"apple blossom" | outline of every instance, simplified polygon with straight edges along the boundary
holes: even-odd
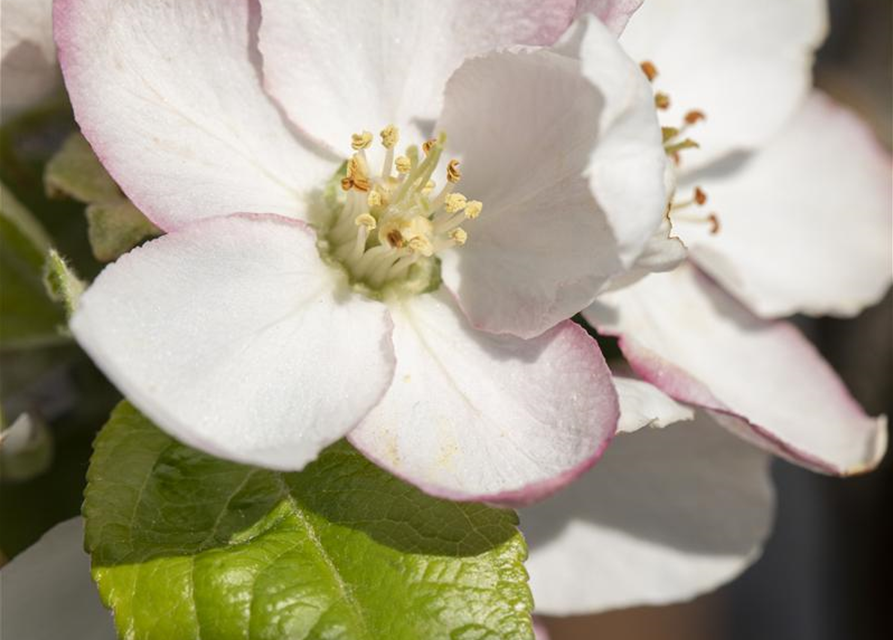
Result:
[[[127,254],[103,272],[81,299],[70,325],[76,338],[114,383],[148,416],[182,441],[218,456],[279,469],[299,469],[344,434],[370,458],[435,495],[510,503],[529,502],[561,487],[594,463],[615,431],[618,407],[609,374],[595,342],[568,318],[592,302],[603,283],[633,263],[662,219],[665,161],[649,85],[606,28],[594,17],[582,17],[578,59],[545,48],[563,34],[578,9],[575,2],[435,2],[391,3],[263,2],[60,0],[55,4],[55,32],[63,74],[81,130],[128,198],[168,234]]]
[[[530,536],[532,586],[540,613],[569,614],[688,599],[729,580],[753,562],[770,527],[772,502],[763,449],[825,474],[846,475],[873,469],[886,450],[886,419],[867,417],[814,347],[791,325],[774,317],[795,312],[851,314],[879,299],[890,285],[890,161],[856,117],[809,91],[812,56],[827,28],[824,1],[649,0],[630,22],[620,41],[656,84],[669,152],[681,151],[676,168],[668,177],[669,217],[632,272],[619,277],[583,314],[602,334],[618,336],[622,352],[642,381],[619,381],[622,432],[598,467],[561,495],[522,513],[522,525]],[[661,427],[683,417],[662,393],[702,410],[694,423],[660,429],[636,429],[649,423]],[[681,238],[667,237],[670,222]]]
[[[0,115],[4,121],[48,96],[61,85],[52,34],[51,17],[52,0],[1,0],[2,19],[0,23],[0,55],[3,84],[0,96]]]

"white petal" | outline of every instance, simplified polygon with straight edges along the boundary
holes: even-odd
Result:
[[[83,522],[81,518],[75,518],[55,526],[34,545],[16,557],[0,571],[0,604],[3,637],[12,640],[58,640],[62,638],[97,640],[113,640],[117,637],[111,613],[103,607],[90,573],[90,560],[83,548]]]
[[[886,448],[886,420],[867,417],[823,358],[791,324],[760,320],[688,264],[670,273],[650,275],[632,286],[603,295],[583,314],[601,333],[620,336],[620,348],[638,375],[679,401],[711,409],[730,418],[721,421],[752,441],[801,465],[825,473],[848,475],[876,467]]]
[[[3,85],[0,94],[0,116],[4,121],[48,96],[52,91],[62,85],[56,58],[52,32],[52,0],[1,0],[2,18],[0,22],[0,47],[2,51],[2,66],[0,70]]]
[[[595,341],[579,326],[568,321],[532,340],[488,334],[472,329],[445,291],[409,299],[393,311],[395,327],[393,340],[398,363],[391,388],[383,400],[349,436],[352,442],[379,465],[432,494],[458,500],[474,500],[508,504],[523,504],[541,498],[568,483],[595,463],[615,431],[618,417],[617,401],[608,370]]]
[[[752,149],[767,141],[792,115],[809,90],[814,51],[824,38],[827,30],[827,0],[648,0],[632,18],[621,38],[622,46],[638,61],[652,61],[660,72],[654,87],[670,95],[672,105],[662,118],[666,125],[679,126],[685,113],[695,109],[703,111],[708,119],[688,132],[702,147],[683,154],[683,168],[694,168],[736,149]]]
[[[644,604],[657,605],[687,600],[731,580],[759,557],[761,544],[770,531],[774,501],[766,455],[732,436],[703,416],[694,423],[682,423],[660,430],[646,429],[618,436],[599,464],[568,489],[536,506],[521,511],[521,527],[531,549],[527,566],[538,613],[550,615],[585,614]]]
[[[63,72],[78,123],[106,168],[134,203],[155,223],[167,231],[203,217],[243,212],[272,213],[301,218],[305,190],[321,185],[337,165],[320,160],[295,140],[276,108],[262,91],[258,70],[252,60],[252,30],[258,16],[251,15],[249,0],[160,0],[153,2],[122,2],[118,0],[58,0],[55,5],[55,30]]]
[[[136,249],[105,270],[83,296],[70,326],[79,342],[121,391],[158,425],[182,441],[217,456],[278,469],[300,469],[325,446],[343,436],[378,402],[390,383],[394,365],[389,336],[391,326],[386,307],[348,291],[339,273],[319,260],[314,235],[301,223],[276,216],[235,216],[202,221]]]
[[[854,115],[816,92],[779,136],[762,151],[742,161],[719,164],[689,178],[706,189],[710,208],[718,212],[721,228],[716,236],[706,233],[703,225],[675,224],[697,263],[759,315],[773,317],[797,313],[853,315],[882,298],[893,280],[893,185],[890,157],[875,139],[869,128]]]
[[[457,188],[469,197],[485,203],[481,217],[464,225],[469,237],[465,245],[443,257],[443,280],[455,291],[472,322],[486,331],[511,333],[532,338],[589,305],[606,279],[622,269],[614,237],[605,215],[589,189],[586,173],[599,136],[597,118],[605,103],[599,90],[583,77],[576,61],[544,51],[529,53],[498,53],[466,62],[447,85],[444,113],[436,128],[448,132],[448,151],[461,159],[463,178]]]
[[[630,433],[646,427],[662,428],[677,422],[691,420],[695,417],[693,410],[676,402],[653,385],[638,379],[614,375],[613,382],[619,398],[621,416],[618,426],[618,433]]]
[[[415,0],[406,3],[383,0],[301,1],[263,0],[260,46],[264,56],[264,70],[267,87],[298,126],[340,153],[349,153],[350,134],[365,129],[376,131],[388,124],[397,124],[408,138],[419,139],[421,129],[427,132],[440,110],[444,83],[465,58],[513,44],[551,44],[564,32],[571,21],[575,7],[574,0]]]
[[[686,259],[688,253],[687,248],[678,235],[669,218],[665,218],[661,225],[645,245],[642,252],[634,264],[633,270],[644,273],[669,271],[673,269]]]
[[[588,13],[594,14],[614,33],[620,35],[634,12],[642,5],[643,0],[577,0],[576,16],[580,17]]]
[[[482,217],[465,225],[470,240],[459,250],[444,256],[444,281],[458,294],[463,308],[475,325],[488,331],[532,337],[585,308],[608,278],[622,270],[641,250],[660,223],[665,205],[663,178],[665,159],[649,92],[637,67],[620,51],[613,37],[592,17],[582,44],[584,63],[549,52],[499,53],[468,61],[454,74],[447,87],[444,111],[437,129],[447,131],[449,151],[462,158],[463,178],[459,186],[464,195],[484,202]]]

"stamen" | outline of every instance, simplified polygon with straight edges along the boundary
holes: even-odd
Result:
[[[473,220],[479,217],[480,213],[482,212],[483,204],[479,201],[474,200],[468,202],[465,207],[464,212],[466,219]]]
[[[368,176],[368,171],[366,167],[365,161],[360,155],[355,155],[348,161],[347,172],[347,179],[349,179],[351,187],[364,192],[369,190],[371,186]],[[345,184],[344,179],[342,181],[342,188]]]
[[[461,178],[461,173],[459,169],[459,162],[454,159],[448,163],[447,170],[447,179],[449,182],[454,184],[459,182]]]
[[[375,218],[369,213],[364,213],[359,215],[355,219],[355,225],[358,227],[362,226],[363,227],[370,231],[375,229],[377,225]]]
[[[459,193],[451,193],[445,198],[444,207],[447,213],[455,213],[465,208],[467,203],[467,200],[465,196]]]
[[[699,187],[695,187],[693,199],[697,205],[702,206],[707,202],[707,196],[705,192]]]
[[[367,131],[351,135],[351,145],[355,152],[347,161],[346,172],[340,183],[344,193],[331,218],[326,220],[321,248],[346,268],[353,284],[371,295],[385,295],[385,291],[416,293],[431,285],[438,272],[432,260],[439,251],[464,245],[469,235],[459,226],[464,220],[478,218],[483,206],[452,190],[462,177],[458,160],[448,161],[446,169],[446,183],[435,196],[436,184],[432,177],[440,162],[446,137],[443,133],[423,144],[423,158],[418,147],[408,146],[403,155],[393,157],[400,136],[397,127],[389,125],[379,133],[384,151],[384,160],[380,174],[371,175],[366,154],[373,136]]]
[[[692,110],[685,113],[684,120],[687,125],[693,125],[698,122],[706,119],[706,115],[702,111],[698,110]]]
[[[647,78],[649,82],[653,82],[653,81],[658,75],[658,71],[655,65],[651,62],[646,60],[641,63],[640,66],[643,72]]]
[[[410,158],[403,156],[398,156],[395,161],[395,167],[398,173],[403,174],[408,174],[412,169],[412,164]]]
[[[699,148],[699,144],[695,141],[689,138],[688,138],[676,143],[665,145],[666,154],[672,155],[677,154],[681,151],[686,149]]]
[[[671,211],[678,211],[693,206],[693,205],[702,206],[707,202],[707,194],[701,187],[697,186],[693,190],[691,199],[681,201],[673,202],[670,208]]]
[[[665,144],[680,134],[680,129],[673,127],[662,127],[662,139],[664,144]]]
[[[665,110],[669,109],[670,105],[670,99],[667,94],[662,92],[657,92],[654,97],[655,105],[658,109]]]
[[[367,200],[367,205],[371,208],[381,207],[383,202],[381,193],[372,189],[369,193]]]
[[[399,140],[399,129],[393,125],[387,125],[380,133],[382,144],[386,149],[393,149]]]
[[[363,131],[362,133],[356,134],[352,134],[352,139],[351,146],[356,152],[367,148],[371,145],[373,137],[372,133],[368,131]]]

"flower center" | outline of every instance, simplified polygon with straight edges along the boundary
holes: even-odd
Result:
[[[445,139],[444,134],[423,144],[421,150],[415,146],[406,147],[405,154],[395,157],[395,148],[399,140],[398,128],[390,125],[380,132],[384,155],[380,171],[371,169],[367,151],[372,146],[373,136],[368,130],[352,136],[352,147],[355,152],[344,164],[327,191],[326,206],[317,223],[320,239],[319,248],[323,258],[340,266],[346,271],[353,286],[362,293],[378,299],[388,294],[408,295],[436,289],[440,285],[438,252],[465,244],[468,234],[460,225],[479,216],[483,203],[468,200],[454,189],[461,178],[458,161],[450,160],[446,165],[444,186],[438,190],[433,177],[440,163]]]

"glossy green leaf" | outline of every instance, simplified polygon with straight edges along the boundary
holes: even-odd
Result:
[[[218,639],[482,640],[497,639],[521,640],[533,637],[530,618],[532,603],[522,563],[527,553],[514,512],[430,498],[371,464],[345,442],[333,445],[301,473],[277,473],[215,459],[178,443],[156,428],[128,403],[120,404],[98,438],[89,471],[85,505],[87,547],[93,558],[93,573],[104,602],[113,609],[121,637],[167,640]]]
[[[60,337],[56,328],[65,322],[61,310],[48,296],[43,284],[43,270],[50,244],[45,232],[29,211],[22,206],[4,186],[0,185],[0,281],[0,346],[7,348],[38,346],[59,341]]]

